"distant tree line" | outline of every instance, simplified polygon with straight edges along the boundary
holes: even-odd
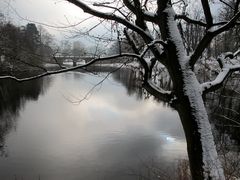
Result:
[[[29,23],[25,26],[17,26],[10,22],[6,20],[3,14],[0,14],[0,54],[1,60],[0,62],[1,66],[0,66],[2,70],[20,69],[24,67],[27,68],[36,68],[40,66],[49,61],[51,56],[53,52],[52,48],[53,38],[42,26],[37,27],[34,23]]]

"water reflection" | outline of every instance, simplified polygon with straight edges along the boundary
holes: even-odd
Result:
[[[37,101],[39,96],[39,95],[44,94],[45,90],[46,90],[50,83],[50,82],[49,78],[45,78],[44,80],[42,79],[29,82],[19,83],[9,80],[1,80],[0,83],[0,121],[0,155],[3,156],[7,156],[7,153],[4,148],[5,140],[6,135],[12,130],[17,128],[16,126],[17,120],[19,113],[24,107],[25,103],[31,100]]]
[[[143,99],[144,95],[144,91],[142,87],[141,89],[141,80],[137,79],[136,72],[133,71],[129,69],[124,69],[122,70],[117,72],[113,74],[113,79],[122,84],[126,89],[129,96],[134,95],[136,95],[137,99]]]
[[[97,76],[75,72],[59,75],[52,78],[51,86],[42,96],[38,96],[37,101],[31,101],[30,95],[25,100],[25,106],[19,110],[16,119],[18,125],[16,131],[9,131],[8,135],[5,139],[5,143],[9,152],[9,157],[0,159],[0,179],[12,179],[15,177],[26,179],[35,179],[39,177],[45,180],[57,180],[66,179],[70,180],[85,179],[91,180],[102,179],[112,179],[119,180],[138,179],[138,177],[129,176],[129,171],[133,169],[138,169],[143,166],[143,161],[150,159],[156,159],[162,167],[180,158],[186,158],[186,146],[183,131],[177,113],[173,110],[151,99],[144,100],[142,93],[130,71],[122,71],[116,73],[108,78],[101,86],[96,87],[88,98],[76,106],[71,101],[82,99],[89,91],[93,85],[101,81],[107,74],[101,73]]]

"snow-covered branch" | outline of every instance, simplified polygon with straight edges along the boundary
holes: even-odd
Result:
[[[240,48],[232,55],[235,57],[239,55],[240,53]]]
[[[225,53],[224,56],[220,56],[217,60],[221,68],[221,70],[220,72],[215,79],[215,80],[208,82],[202,83],[201,86],[202,93],[205,94],[209,92],[213,91],[221,87],[226,79],[235,71],[240,71],[240,64],[234,65],[232,65],[226,64],[224,60],[228,58],[232,59],[233,58],[237,56],[240,52],[240,50],[239,50],[234,53]]]
[[[156,86],[151,80],[149,80],[143,84],[143,87],[151,94],[155,97],[161,100],[166,102],[170,102],[174,97],[173,93],[171,91],[167,91],[161,88]]]

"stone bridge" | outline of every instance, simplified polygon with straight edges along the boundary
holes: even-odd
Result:
[[[93,59],[95,58],[92,56],[80,56],[64,55],[66,56],[62,55],[58,55],[60,56],[55,56],[55,57],[58,62],[58,63],[63,64],[71,63],[72,66],[76,66],[78,62],[83,64],[87,63]],[[117,58],[101,61],[100,61],[95,64],[109,64],[118,63],[122,63],[127,62],[125,61],[130,58],[125,57],[119,57],[121,58]]]
[[[56,60],[60,63],[63,64],[69,62],[71,62],[73,66],[76,66],[77,64],[77,62],[81,62],[86,63],[92,60],[95,57],[89,56],[80,56],[66,55],[67,56],[61,55],[57,55],[59,56],[55,56]]]

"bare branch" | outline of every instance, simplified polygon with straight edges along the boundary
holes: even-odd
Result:
[[[14,13],[15,13],[17,17],[25,21],[41,25],[52,28],[57,29],[68,29],[74,27],[75,27],[90,19],[94,17],[95,16],[91,16],[80,21],[76,23],[67,25],[59,26],[61,25],[57,26],[59,25],[54,25],[41,22],[26,18],[20,15],[18,11],[9,4],[9,6]]]
[[[213,22],[212,14],[211,11],[208,0],[201,0],[202,5],[205,17],[207,24],[206,28],[207,26],[207,30],[208,29],[212,26]]]
[[[237,13],[239,10],[240,0],[237,0],[235,4],[234,10],[234,14],[238,14]]]
[[[16,59],[16,61],[18,61],[22,63],[31,67],[33,67],[43,70],[45,72],[47,72],[47,69],[41,66],[30,63],[27,62],[20,59]]]
[[[184,3],[185,4],[184,0],[179,0],[175,2],[172,2],[172,6],[180,3]]]
[[[137,55],[132,53],[123,53],[120,55],[116,55],[105,57],[96,58],[85,64],[76,66],[74,67],[63,69],[52,71],[48,71],[44,73],[35,76],[24,78],[19,78],[12,76],[0,76],[0,80],[3,79],[10,79],[14,80],[18,82],[30,81],[31,80],[38,79],[42,77],[49,76],[54,74],[58,74],[62,73],[79,69],[89,66],[97,62],[102,61],[108,60],[120,57],[130,57],[141,58]]]
[[[130,60],[128,60],[126,61],[120,65],[120,66],[109,72],[108,72],[106,76],[96,84],[87,92],[83,98],[76,101],[71,101],[71,103],[78,104],[79,104],[83,101],[87,99],[88,99],[88,98],[91,94],[94,89],[100,85],[102,85],[103,82],[113,73],[119,70],[125,65],[126,65],[126,63]]]
[[[124,17],[127,19],[129,18],[119,9],[122,9],[123,6],[119,8],[110,6],[102,3],[94,3],[93,6],[105,7],[108,8],[113,9],[118,12]]]
[[[240,10],[228,23],[220,27],[215,30],[211,28],[212,29],[209,29],[205,35],[199,43],[197,47],[192,55],[190,59],[190,64],[192,68],[192,70],[194,66],[198,59],[202,54],[203,52],[210,43],[214,37],[222,33],[223,32],[228,30],[234,27],[235,26],[235,22],[239,19],[240,15]]]
[[[142,29],[123,18],[111,13],[104,13],[96,10],[90,7],[84,3],[80,1],[76,0],[65,0],[75,5],[80,8],[85,12],[100,18],[116,21],[121,24],[122,24],[131,29],[135,31],[151,41],[152,39],[152,37],[143,30]]]
[[[207,24],[199,20],[192,19],[188,17],[185,15],[176,15],[175,18],[177,19],[181,19],[187,22],[188,23],[194,24],[205,27],[207,26]]]
[[[141,8],[136,8],[136,4],[135,2],[135,6],[128,0],[123,0],[123,2],[130,11],[131,11],[136,15],[137,15],[139,10],[141,10],[142,16],[143,16],[146,21],[155,22],[156,24],[157,20],[156,15],[155,13],[151,13],[146,10],[144,11],[142,11]],[[147,4],[147,1],[146,2]]]
[[[215,114],[217,115],[215,116],[218,116],[230,121],[234,122],[235,124],[240,125],[240,123],[239,122],[232,119],[224,115]]]
[[[233,18],[227,23],[224,25],[220,27],[216,30],[208,30],[214,33],[214,37],[215,36],[225,31],[226,31],[231,28],[235,26],[237,24],[235,24],[239,18],[240,16],[240,10],[239,12],[235,14]]]
[[[218,0],[221,2],[233,10],[235,9],[231,6],[231,5],[226,2],[222,0]]]
[[[148,81],[151,77],[152,71],[152,69],[155,64],[157,59],[155,58],[153,58],[150,65],[144,60],[144,56],[148,50],[156,49],[156,44],[159,43],[165,48],[166,47],[166,43],[161,40],[157,40],[153,41],[146,46],[144,50],[140,53],[140,51],[137,47],[137,46],[132,37],[129,33],[125,27],[124,32],[124,33],[128,41],[135,53],[139,55],[142,58],[139,58],[139,61],[141,65],[142,65],[145,71],[144,76],[144,81]],[[160,59],[163,61],[162,58],[163,60],[164,53],[160,54],[161,58],[159,59],[160,62]]]
[[[147,6],[148,0],[145,0],[144,5],[143,5],[147,11]]]
[[[154,38],[151,35],[149,31],[149,29],[146,23],[144,13],[141,8],[140,5],[141,7],[139,0],[134,0],[134,4],[135,6],[128,0],[124,0],[124,4],[125,2],[126,6],[128,6],[130,10],[133,10],[136,16],[136,25],[142,29],[151,37],[151,39],[147,38],[141,34],[139,35],[142,37],[146,44],[148,44],[152,43]],[[156,46],[154,42],[152,47],[151,45],[150,48],[152,52],[158,61],[162,63],[163,64],[165,64],[164,57],[163,59],[163,54],[159,48],[159,47]],[[144,74],[148,74],[148,70],[147,73]],[[147,77],[146,81],[148,79]],[[146,68],[145,70],[147,70]],[[148,69],[149,71],[149,68]]]
[[[221,21],[223,22],[218,22],[213,24],[212,26],[217,26],[224,25],[228,23],[228,21]],[[238,21],[237,21],[233,24],[236,25],[240,25],[240,22]]]

